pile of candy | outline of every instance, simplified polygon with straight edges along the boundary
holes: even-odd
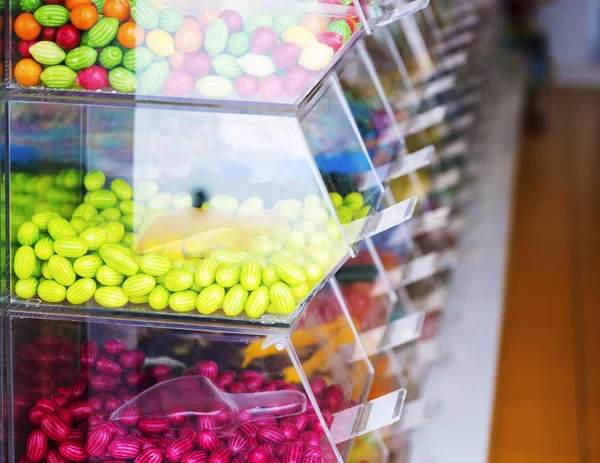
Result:
[[[244,315],[250,318],[289,316],[346,254],[340,231],[323,200],[312,193],[303,199],[277,200],[269,211],[260,197],[250,197],[240,203],[233,196],[215,195],[199,209],[192,208],[193,198],[187,193],[161,192],[157,183],[152,181],[141,182],[135,190],[122,178],[113,179],[109,186],[103,171],[89,171],[83,180],[86,193],[82,203],[74,207],[72,202],[76,185],[81,185],[81,178],[70,170],[54,181],[55,199],[68,200],[66,205],[55,204],[59,209],[35,213],[23,222],[23,215],[16,216],[22,222],[11,237],[14,242],[12,266],[14,294],[23,299],[37,298],[49,303],[85,304],[93,298],[99,307],[120,308],[126,305],[162,310],[168,308],[179,313],[196,311],[206,316],[221,310],[228,317]],[[177,222],[177,231],[188,228],[190,233],[164,241],[155,241],[143,234],[154,224],[164,222],[164,214],[180,210],[203,212],[200,229],[182,219]],[[342,223],[367,214],[370,208],[356,191],[343,198],[334,192],[330,195]],[[21,191],[15,211],[30,210],[35,206],[27,205],[27,191],[40,191],[30,177],[22,176],[25,184],[15,183],[14,189]],[[267,217],[276,217],[279,228],[263,229],[244,240],[249,226]],[[61,194],[60,184],[69,189]],[[29,202],[34,202],[38,196],[32,195]]]
[[[160,364],[145,367],[145,356],[140,350],[128,350],[124,343],[116,339],[110,339],[101,344],[87,342],[82,345],[80,352],[81,371],[69,387],[63,387],[36,402],[27,412],[30,430],[20,463],[45,461],[50,463],[100,461],[144,463],[176,462],[189,463],[316,463],[337,461],[324,436],[324,429],[309,401],[307,411],[296,415],[277,418],[268,415],[254,422],[242,409],[236,419],[243,423],[229,434],[215,433],[219,426],[220,414],[193,416],[180,408],[166,408],[163,418],[143,416],[134,400],[141,392],[154,385],[173,378],[176,374],[168,365]],[[268,379],[260,372],[249,370],[237,372],[230,370],[219,372],[218,364],[209,360],[202,360],[182,374],[208,377],[220,390],[234,394],[284,390],[300,390],[297,386],[278,379]],[[333,413],[355,404],[345,401],[342,387],[331,385],[319,377],[310,382],[326,425],[331,426]],[[56,346],[54,338],[45,336],[43,345],[38,343],[37,351],[52,354],[46,346]],[[115,421],[110,419],[113,412],[125,404],[126,418]],[[166,396],[160,403],[169,402]]]
[[[184,16],[179,10],[150,0],[20,0],[21,13],[14,19],[13,30],[19,40],[17,49],[21,57],[14,66],[13,77],[22,87],[43,86],[53,89],[76,89],[112,91],[148,95],[190,96],[213,99],[227,98],[270,101],[292,101],[306,91],[319,72],[328,66],[337,52],[359,27],[348,9],[341,7],[345,13],[339,17],[311,14],[257,12],[245,18],[236,10],[207,9],[195,15]],[[342,0],[322,0],[321,3],[343,5]]]

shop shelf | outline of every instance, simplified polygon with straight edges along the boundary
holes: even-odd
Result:
[[[41,407],[63,406],[87,433],[87,446],[78,443],[76,436],[68,437],[69,444],[58,444],[58,450],[63,453],[71,449],[91,454],[96,433],[106,430],[114,441],[122,433],[131,438],[157,439],[158,448],[166,448],[176,438],[188,436],[186,429],[194,428],[202,437],[190,433],[196,449],[210,453],[220,444],[243,455],[260,444],[272,444],[274,452],[285,452],[285,442],[299,438],[306,444],[300,447],[307,457],[314,451],[324,461],[346,462],[355,437],[367,434],[399,420],[405,392],[400,388],[378,399],[365,402],[374,372],[366,357],[359,361],[347,357],[357,340],[333,290],[320,292],[321,304],[307,309],[290,337],[250,335],[223,330],[201,330],[191,327],[167,329],[159,324],[147,326],[133,322],[117,324],[92,319],[76,321],[52,317],[42,319],[25,312],[9,311],[7,318],[8,411],[9,463],[16,462],[24,452],[40,450],[32,441],[47,442],[43,433],[49,436],[49,449],[56,448],[53,441],[62,437],[49,433],[49,424],[39,424],[35,417]],[[206,394],[211,382],[234,402],[223,402],[218,393]],[[204,403],[196,403],[198,395],[176,395],[177,392],[201,390]],[[108,447],[106,440],[99,452],[118,451],[118,443]],[[140,424],[154,424],[162,427],[151,429]],[[235,444],[231,442],[237,435],[244,437]],[[267,392],[256,396],[241,393],[256,393]],[[116,412],[121,406],[128,413]],[[132,420],[117,419],[133,415]],[[297,426],[296,431],[285,424]]]
[[[182,317],[188,322],[206,322],[289,327],[297,318],[303,307],[349,256],[357,255],[362,240],[410,218],[417,198],[411,198],[378,212],[383,190],[337,79],[333,74],[298,114],[253,114],[166,107],[162,105],[92,104],[12,98],[7,103],[10,195],[8,206],[12,261],[11,303],[52,310],[93,314],[95,309],[139,317]],[[222,312],[223,292],[235,285],[241,299]],[[40,279],[54,274],[52,268],[59,272],[61,282],[45,283],[41,296],[37,289]],[[76,277],[82,294],[72,289],[65,302],[65,287],[73,284]],[[99,265],[107,263],[106,275],[98,280]],[[247,302],[245,311],[239,312],[246,297],[261,304]],[[149,303],[148,289],[159,287]],[[48,216],[56,220],[48,230]],[[126,291],[118,287],[126,277]],[[276,290],[267,286],[279,279]]]

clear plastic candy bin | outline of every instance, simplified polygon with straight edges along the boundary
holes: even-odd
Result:
[[[323,77],[347,48],[364,29],[355,6],[325,2],[308,2],[297,0],[256,0],[249,2],[238,0],[116,0],[85,2],[70,0],[63,4],[10,0],[10,87],[33,91],[109,93],[144,99],[184,99],[222,104],[242,102],[290,105],[299,102]]]
[[[151,327],[132,324],[109,324],[92,321],[70,321],[64,318],[40,320],[24,312],[11,311],[8,316],[9,420],[9,462],[26,461],[37,462],[58,455],[69,461],[91,461],[96,457],[132,461],[140,456],[171,461],[276,461],[345,462],[355,438],[399,420],[405,392],[400,389],[372,402],[365,402],[374,372],[367,358],[352,359],[347,355],[355,350],[356,339],[334,291],[329,288],[321,294],[330,310],[324,312],[321,305],[308,308],[294,333],[244,335],[225,330],[196,331],[187,329],[165,329],[158,324]],[[324,352],[316,364],[310,360],[319,349]],[[333,338],[326,331],[334,325],[336,329]]]
[[[349,256],[355,255],[363,238],[411,217],[417,199],[413,198],[376,213],[383,191],[337,81],[329,78],[300,116],[234,113],[177,109],[164,106],[88,105],[13,100],[8,103],[9,133],[9,218],[11,250],[11,303],[51,310],[103,309],[146,317],[149,313],[217,321],[225,319],[240,323],[292,324],[306,303]]]

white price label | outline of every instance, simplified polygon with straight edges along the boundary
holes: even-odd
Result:
[[[402,284],[405,286],[432,276],[437,272],[438,268],[439,256],[437,252],[433,252],[417,258],[416,258],[404,266],[404,272]]]
[[[440,191],[448,189],[459,185],[461,173],[459,168],[453,168],[437,176],[434,183],[435,187],[435,191]]]
[[[411,172],[414,172],[430,164],[436,148],[432,145],[429,146],[410,154],[405,155],[400,157],[396,166],[390,171],[389,176],[390,179],[395,179],[403,176]]]
[[[468,150],[468,143],[466,138],[461,138],[450,143],[444,148],[440,151],[440,157],[443,159],[450,159],[462,155],[467,154]]]
[[[422,100],[428,100],[432,98],[453,88],[456,84],[456,78],[453,74],[442,78],[437,79],[429,84],[424,90],[422,96]]]
[[[417,197],[415,196],[392,206],[371,216],[357,220],[343,226],[343,229],[350,241],[354,243],[375,235],[408,220],[412,217],[417,201]]]
[[[446,105],[442,105],[415,116],[410,120],[405,122],[400,126],[405,137],[422,131],[439,124],[443,122],[446,114],[447,109]]]

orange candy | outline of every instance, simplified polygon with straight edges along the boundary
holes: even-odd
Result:
[[[300,25],[309,29],[317,36],[327,31],[328,27],[327,23],[323,17],[319,15],[307,15],[303,17]]]
[[[144,42],[145,34],[145,30],[133,22],[129,21],[122,24],[119,28],[117,35],[117,39],[119,43],[123,46],[127,48],[134,48],[140,45]]]
[[[171,69],[174,70],[180,69],[182,66],[183,62],[185,58],[185,54],[182,53],[178,51],[175,51],[175,53],[168,57],[168,61]]]
[[[202,34],[199,29],[192,28],[188,27],[182,27],[176,32],[175,37],[175,42],[176,48],[179,52],[184,53],[193,53],[197,51],[201,48],[203,40],[202,38]]]
[[[128,0],[106,0],[103,10],[103,14],[108,17],[115,18],[122,22],[127,21],[130,16],[130,6]]]
[[[93,27],[96,23],[98,19],[98,13],[96,7],[90,4],[89,5],[83,4],[75,6],[70,15],[71,23],[77,28],[81,30],[88,30]]]
[[[200,28],[200,24],[195,18],[191,17],[184,17],[183,21],[182,28],[189,28],[198,29]]]
[[[16,19],[14,25],[14,30],[16,34],[20,39],[30,41],[36,39],[40,33],[42,29],[41,25],[34,18],[33,14],[29,13],[21,13]]]
[[[41,65],[31,58],[24,58],[17,63],[14,70],[14,76],[17,82],[21,85],[25,87],[30,87],[38,84],[40,80],[40,76],[42,72],[42,68]]]
[[[212,23],[218,19],[222,11],[218,9],[214,8],[209,8],[202,13],[200,17],[200,23],[203,24],[208,25]]]
[[[70,11],[72,11],[76,6],[83,5],[90,5],[92,4],[91,0],[66,0],[65,3],[65,7]]]

